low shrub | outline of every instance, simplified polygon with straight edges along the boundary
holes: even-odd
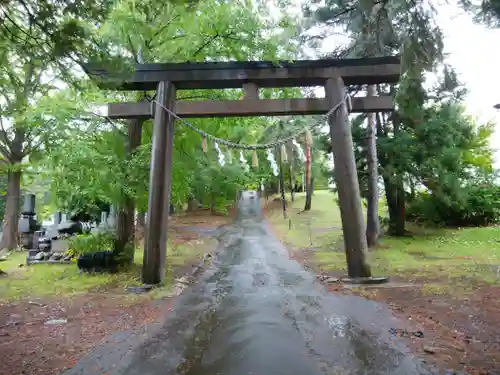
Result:
[[[107,250],[112,250],[114,245],[115,235],[112,231],[101,231],[94,234],[83,234],[72,237],[69,241],[69,248],[68,252],[76,256],[84,254]]]
[[[443,226],[463,227],[468,226],[486,226],[500,222],[500,185],[489,183],[485,184],[470,185],[461,189],[460,194],[454,197],[446,196],[439,196],[426,192],[420,193],[407,205],[407,218],[419,222],[425,222]]]

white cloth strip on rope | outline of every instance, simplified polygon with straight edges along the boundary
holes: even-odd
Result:
[[[305,162],[306,158],[303,150],[300,144],[294,139],[293,138],[292,143],[296,148],[298,152],[299,156],[299,159],[303,162]]]
[[[249,172],[250,170],[250,168],[243,154],[243,151],[240,151],[240,161],[245,172]]]
[[[216,150],[218,154],[219,165],[224,166],[226,162],[225,161],[225,157],[221,150],[220,150],[219,146],[217,142],[214,142],[214,147]]]
[[[349,100],[349,95],[348,94],[328,111],[321,119],[306,127],[302,130],[293,135],[289,136],[277,141],[264,144],[246,145],[229,141],[225,139],[214,136],[198,128],[191,123],[180,117],[174,112],[156,100],[151,101],[159,106],[176,119],[189,128],[202,136],[212,140],[227,147],[249,150],[266,149],[270,149],[281,145],[293,140],[306,131],[314,127],[320,123],[343,105],[347,105],[347,100]]]
[[[270,163],[271,168],[274,176],[278,176],[279,174],[278,166],[275,159],[274,155],[271,149],[267,149],[267,159]]]

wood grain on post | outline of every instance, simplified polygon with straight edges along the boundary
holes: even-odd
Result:
[[[367,246],[361,199],[357,173],[351,129],[346,106],[343,105],[329,116],[329,121],[334,163],[335,177],[338,193],[348,271],[349,277],[368,277],[372,275],[366,260]],[[325,87],[325,93],[331,109],[345,98],[345,92],[342,78],[336,77],[327,80]]]
[[[161,228],[162,228],[161,232],[162,236],[161,242],[165,247],[164,256],[160,259],[163,272],[162,275],[164,274],[166,259],[166,250],[168,235],[168,228],[170,209],[170,200],[172,185],[172,172],[173,150],[174,146],[173,142],[174,138],[174,127],[175,119],[170,113],[166,125],[166,147],[164,151],[164,162],[165,168],[163,200],[163,212]],[[174,108],[171,109],[175,110],[175,91],[170,105]]]
[[[246,100],[258,100],[259,98],[259,88],[256,84],[252,83],[244,83],[243,86],[243,90],[244,96],[242,97]]]
[[[307,98],[303,99],[268,99],[220,100],[186,101],[177,101],[175,106],[177,116],[184,118],[217,117],[275,116],[326,114],[330,108],[326,99],[316,98]],[[155,106],[145,102],[127,102],[123,103],[108,103],[108,117],[112,119],[137,118],[151,119]],[[352,97],[352,111],[365,113],[390,111],[394,109],[393,98],[386,96],[377,96],[373,97]]]
[[[174,84],[177,89],[216,89],[241,88],[243,84],[251,82],[262,88],[295,87],[302,87],[323,86],[326,80],[335,75],[342,76],[347,85],[354,85],[388,83],[397,83],[400,75],[400,58],[395,55],[385,57],[344,59],[302,60],[276,63],[268,61],[228,62],[199,62],[156,64],[138,64],[133,75],[125,78],[121,73],[107,71],[101,67],[90,64],[83,66],[86,72],[103,87],[108,87],[119,90],[154,90],[159,81],[168,80]]]
[[[174,118],[163,109],[160,105],[156,105],[154,116],[152,148],[149,189],[147,220],[144,243],[143,280],[144,284],[158,284],[164,281],[166,255],[167,230],[165,226],[168,220],[169,204],[168,198],[171,185],[172,147]],[[156,100],[168,109],[175,110],[176,91],[173,83],[163,81],[158,84]]]

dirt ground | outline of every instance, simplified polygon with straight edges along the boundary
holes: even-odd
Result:
[[[334,293],[351,293],[387,304],[396,315],[408,323],[407,331],[398,331],[393,333],[403,338],[426,362],[435,365],[447,374],[464,373],[476,375],[500,375],[500,334],[498,328],[500,320],[500,287],[492,285],[477,285],[472,293],[458,297],[445,294],[435,295],[425,290],[426,280],[418,278],[410,283],[393,278],[390,283],[382,286],[351,287],[336,283],[327,284],[327,288]],[[310,260],[312,257],[311,250],[293,252],[292,257],[314,271],[314,266]],[[326,276],[338,277],[341,275],[333,273],[320,273]]]
[[[0,304],[0,375],[40,374],[55,375],[68,368],[114,333],[139,327],[146,323],[163,321],[167,316],[173,302],[172,298],[153,300],[145,298],[131,302],[111,291],[85,293],[68,298],[37,299],[33,296],[20,301]],[[397,316],[408,322],[407,332],[395,331],[395,335],[402,336],[424,360],[452,373],[456,370],[476,375],[500,375],[500,335],[498,329],[500,318],[500,287],[495,285],[477,285],[472,293],[459,296],[431,293],[425,288],[427,280],[415,277],[410,284],[403,280],[393,279],[389,286],[377,287],[347,288],[338,283],[328,284],[328,289],[335,293],[353,293],[388,304]],[[182,226],[194,226],[200,228],[215,228],[228,222],[231,217],[215,216],[204,212],[195,214],[175,217],[171,220],[170,231],[171,243],[180,245],[189,241],[195,241],[201,236],[195,232],[183,230]],[[313,268],[311,250],[293,251],[292,257],[307,267]],[[173,271],[178,276],[190,271],[198,259],[192,259]],[[280,202],[271,199],[264,206],[265,211],[280,210]],[[51,324],[45,324],[50,320],[56,320]],[[332,272],[330,276],[340,276]]]
[[[103,343],[113,333],[136,329],[147,323],[161,322],[167,317],[174,298],[152,300],[146,296],[129,301],[124,291],[105,290],[86,293],[66,298],[48,298],[42,299],[30,296],[18,302],[0,303],[0,375],[54,375],[72,367],[81,358],[95,347]],[[181,245],[189,241],[195,241],[201,236],[194,232],[181,229],[186,225],[202,228],[215,228],[227,222],[229,217],[215,216],[202,212],[195,214],[176,217],[172,219],[169,234],[172,245]],[[192,270],[193,266],[199,263],[199,259],[188,259],[183,265],[173,269],[174,276],[178,277]]]
[[[172,300],[166,300],[158,302],[146,300],[129,306],[125,305],[105,294],[87,294],[67,300],[51,301],[23,302],[0,306],[0,364],[0,374],[5,375],[27,374],[32,375],[42,374],[47,375],[58,374],[64,370],[72,367],[75,363],[95,346],[103,343],[106,337],[114,332],[125,331],[146,323],[157,321],[166,316]],[[45,322],[56,319],[64,319],[65,323],[49,324]]]

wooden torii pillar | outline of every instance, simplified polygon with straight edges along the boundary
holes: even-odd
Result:
[[[366,261],[367,249],[366,231],[362,207],[353,142],[347,106],[343,104],[339,109],[331,114],[328,119],[332,145],[336,183],[337,187],[347,262],[349,277],[367,277],[371,276],[370,268]],[[327,80],[325,86],[325,96],[332,107],[345,98],[344,82],[341,77],[335,77]]]
[[[113,103],[108,105],[108,116],[115,119],[154,118],[153,143],[150,177],[147,224],[144,247],[143,281],[149,285],[163,282],[165,271],[169,202],[171,187],[171,177],[174,125],[174,118],[162,106],[167,108],[181,118],[301,115],[326,114],[336,105],[345,99],[345,85],[392,83],[398,82],[400,68],[398,56],[379,58],[301,61],[276,63],[268,62],[191,63],[181,64],[138,64],[134,77],[125,79],[101,70],[87,67],[88,74],[101,81],[101,86],[106,88],[107,82],[121,79],[120,90],[157,90],[156,102],[161,105],[146,103]],[[336,184],[338,188],[349,277],[363,277],[371,275],[365,260],[367,248],[359,187],[351,132],[346,102],[329,116],[329,122],[334,156]],[[326,95],[325,99],[259,99],[258,88],[275,87],[301,87],[305,86],[324,86]],[[176,89],[221,89],[226,88],[244,88],[243,100],[176,101]],[[392,97],[355,97],[352,101],[352,112],[380,112],[393,110]]]
[[[151,163],[150,168],[149,193],[148,199],[147,222],[144,238],[143,281],[147,284],[155,284],[162,283],[164,279],[165,269],[168,225],[169,205],[171,190],[171,176],[173,149],[174,125],[174,117],[160,106],[156,106],[154,116]],[[168,109],[175,111],[176,90],[174,85],[167,81],[158,82],[156,100]]]

